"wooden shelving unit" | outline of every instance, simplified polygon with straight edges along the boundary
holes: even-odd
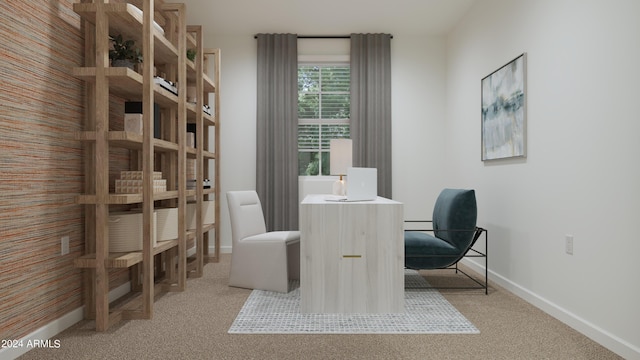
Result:
[[[196,219],[195,240],[196,254],[189,259],[188,266],[189,276],[198,277],[202,276],[204,265],[209,262],[217,262],[219,258],[220,245],[219,238],[219,147],[220,121],[220,50],[203,48],[202,26],[187,26],[187,38],[196,51],[195,62],[188,61],[188,68],[187,75],[190,84],[196,85],[196,101],[194,105],[196,109],[204,109],[204,105],[210,107],[210,115],[203,111],[196,111],[194,117],[189,116],[187,120],[195,125],[195,142],[197,146],[194,152],[187,153],[189,157],[196,160],[195,196],[191,198],[196,204],[198,211],[202,210],[204,201],[214,201],[215,213],[215,221],[211,224],[204,224],[202,215],[198,214]],[[213,174],[211,188],[206,189],[201,186],[212,170]],[[209,239],[212,234],[214,239],[214,255],[209,255]],[[210,138],[210,128],[214,128],[213,139]],[[210,100],[210,94],[214,94],[212,104]],[[213,141],[213,149],[208,148]],[[214,165],[210,168],[211,160]]]
[[[195,275],[202,275],[202,268],[208,259],[208,233],[212,231],[218,244],[218,206],[213,224],[202,224],[202,202],[210,197],[218,200],[218,175],[219,99],[217,92],[212,115],[203,114],[203,106],[209,102],[209,95],[218,89],[220,56],[215,52],[215,82],[208,77],[205,63],[209,54],[202,47],[202,32],[198,26],[197,36],[186,29],[186,5],[153,0],[133,0],[129,3],[111,3],[106,0],[85,0],[74,4],[74,11],[84,19],[85,37],[85,65],[72,69],[72,74],[86,82],[86,115],[84,130],[75,133],[75,139],[83,143],[85,151],[85,191],[77,197],[77,202],[85,205],[85,255],[75,259],[75,267],[84,268],[85,317],[96,321],[96,331],[104,331],[121,319],[152,319],[154,297],[161,291],[184,291],[187,277],[187,242],[194,239],[197,244],[196,259]],[[125,253],[109,253],[109,221],[110,209],[139,208],[142,212],[142,250]],[[125,149],[129,151],[130,170],[143,171],[142,193],[126,194],[110,192],[110,149]],[[126,101],[142,102],[142,134],[110,129],[110,103],[113,96]],[[144,60],[139,71],[124,68],[110,67],[108,56],[109,36],[120,34],[126,39],[133,39],[142,50]],[[178,208],[178,238],[154,243],[153,214],[157,207]],[[111,269],[129,269],[133,300],[122,299],[109,303],[110,273]],[[187,190],[187,161],[190,157],[196,160],[198,181],[209,171],[207,159],[215,159],[214,188],[205,190],[200,186]],[[195,230],[187,230],[187,199],[195,200],[198,205],[196,213],[198,226]],[[196,149],[186,146],[187,122],[196,123],[199,129]],[[153,171],[161,171],[167,182],[167,192],[153,192]],[[153,80],[156,72],[177,85],[177,95],[163,88]],[[161,113],[160,138],[154,138],[154,104],[158,105]],[[187,86],[195,86],[200,95],[196,104],[187,103]],[[208,129],[213,125],[215,132],[215,150],[208,149]],[[186,59],[187,48],[198,48],[196,62]]]

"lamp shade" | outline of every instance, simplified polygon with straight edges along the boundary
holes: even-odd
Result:
[[[348,168],[352,166],[352,139],[331,139],[330,142],[330,175],[346,175]]]

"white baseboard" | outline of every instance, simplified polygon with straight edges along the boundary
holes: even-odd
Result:
[[[622,357],[626,359],[636,359],[640,360],[640,348],[639,348],[587,321],[581,318],[567,310],[500,275],[489,270],[489,276],[490,280],[562,322]],[[480,275],[484,276],[485,271],[485,267],[477,263],[467,259],[463,259],[462,262]]]
[[[0,359],[15,359],[36,347],[37,346],[31,345],[36,341],[40,342],[45,341],[54,337],[61,332],[83,319],[83,306],[70,312],[46,325],[35,331],[20,339],[10,339],[16,341],[15,347],[6,347],[0,349]],[[64,344],[59,344],[59,346],[64,346]]]
[[[230,254],[232,251],[232,247],[230,246],[221,246],[220,249],[220,253],[223,254]],[[215,252],[215,248],[211,247],[209,247],[209,254],[214,254]]]
[[[0,349],[0,359],[7,359],[12,360],[26,353],[32,349],[37,347],[52,346],[64,346],[64,343],[56,343],[54,337],[58,334],[84,319],[84,306],[77,308],[59,318],[36,330],[20,339],[15,339],[18,346]],[[113,301],[125,295],[130,292],[131,287],[129,282],[109,291],[109,302]],[[47,342],[48,339],[52,339],[54,341]],[[44,345],[37,345],[44,343]]]

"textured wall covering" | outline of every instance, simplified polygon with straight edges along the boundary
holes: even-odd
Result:
[[[73,259],[84,252],[84,230],[83,207],[75,204],[74,196],[83,191],[82,145],[73,139],[73,132],[80,129],[84,113],[83,100],[84,84],[70,75],[70,68],[84,63],[83,36],[80,17],[72,11],[72,0],[29,1],[17,0],[0,0],[0,78],[3,84],[0,93],[0,339],[17,339],[82,305],[82,271],[73,267]],[[66,235],[70,237],[70,254],[60,256],[60,238]],[[114,165],[113,171],[127,162],[126,153],[121,152]],[[113,273],[113,287],[121,283],[126,271]],[[112,107],[122,106],[121,102],[113,100]]]
[[[82,84],[70,76],[68,68],[82,62],[80,22],[67,1],[45,1],[27,2],[15,0],[3,0],[0,4],[0,36],[3,40],[0,55],[0,74],[4,84],[0,97],[0,339],[16,339],[23,336],[69,311],[81,306],[81,272],[73,267],[73,258],[79,255],[83,246],[82,240],[83,222],[80,206],[74,205],[74,195],[80,192],[82,185],[80,144],[72,139],[73,131],[80,128],[82,112]],[[60,257],[60,238],[63,234],[70,236],[71,254]]]

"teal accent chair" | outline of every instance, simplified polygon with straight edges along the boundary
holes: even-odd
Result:
[[[460,271],[485,289],[485,293],[489,293],[487,287],[488,280],[487,246],[487,230],[476,226],[477,216],[477,205],[474,190],[458,189],[445,189],[439,194],[434,207],[432,220],[406,221],[417,223],[432,223],[432,229],[424,229],[406,230],[404,235],[405,245],[405,268],[418,270],[429,269],[455,268],[456,272]],[[485,283],[481,283],[458,268],[457,264],[464,256],[485,258]],[[476,241],[484,232],[485,236],[485,252],[483,253],[472,248]]]

